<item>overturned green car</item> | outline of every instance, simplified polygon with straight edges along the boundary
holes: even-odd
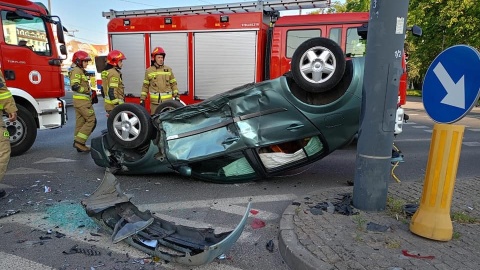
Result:
[[[268,177],[315,162],[351,142],[359,128],[364,68],[364,57],[346,60],[340,47],[333,41],[323,38],[313,38],[300,45],[293,55],[290,72],[277,79],[244,85],[205,100],[197,104],[181,107],[167,101],[163,107],[180,107],[173,110],[167,110],[151,117],[144,108],[136,104],[123,104],[116,107],[110,114],[107,124],[107,132],[92,140],[92,157],[97,165],[109,168],[113,173],[132,174],[153,174],[174,172],[197,179],[223,183],[245,182]]]

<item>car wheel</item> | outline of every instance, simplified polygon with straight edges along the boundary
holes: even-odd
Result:
[[[154,128],[149,114],[144,107],[137,104],[125,103],[115,107],[110,113],[107,122],[108,133],[116,143],[127,149],[133,149],[145,145],[152,137],[153,130]]]
[[[11,152],[11,156],[17,156],[22,154],[31,148],[36,139],[37,133],[37,126],[34,118],[32,114],[24,107],[17,103],[17,120],[13,121],[9,121],[7,117],[4,117],[4,121],[7,129],[10,135]]]
[[[155,114],[159,114],[163,112],[173,110],[184,106],[180,101],[176,100],[168,100],[159,104],[155,111]]]
[[[337,43],[332,40],[325,38],[312,38],[302,43],[295,51],[292,58],[291,67],[292,74],[295,81],[301,88],[308,92],[315,93],[325,92],[331,90],[341,80],[345,70],[346,63],[343,51]]]

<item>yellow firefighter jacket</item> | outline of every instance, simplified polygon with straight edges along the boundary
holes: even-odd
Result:
[[[73,100],[74,106],[80,106],[86,103],[91,104],[91,91],[89,79],[86,75],[86,71],[76,65],[70,72],[69,77],[70,77],[71,87],[73,91]]]
[[[171,68],[165,65],[159,66],[156,63],[146,70],[141,95],[141,100],[145,100],[149,94],[150,98],[150,102],[154,104],[158,104],[165,100],[169,100],[178,95],[178,91],[177,82]]]
[[[104,94],[104,107],[107,112],[111,111],[117,105],[124,103],[124,85],[122,79],[122,74],[118,68],[115,67],[101,72],[102,82],[102,86]]]

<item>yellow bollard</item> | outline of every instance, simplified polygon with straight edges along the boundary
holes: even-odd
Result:
[[[452,239],[453,229],[450,213],[451,203],[463,137],[465,127],[461,125],[443,124],[435,124],[434,126],[427,165],[425,178],[420,205],[418,209],[412,218],[410,225],[410,231],[425,238],[442,241],[448,241]]]

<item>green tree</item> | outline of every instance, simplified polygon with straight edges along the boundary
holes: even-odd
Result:
[[[347,11],[346,4],[347,3],[342,3],[338,1],[336,1],[331,3],[330,7],[325,10],[325,13],[340,13],[345,12]]]
[[[370,0],[347,0],[345,4],[346,10],[346,11],[351,12],[362,12],[369,11],[370,5]]]
[[[409,78],[414,84],[414,88],[421,89],[424,76],[430,64],[441,51],[451,46],[459,44],[466,44],[476,48],[480,48],[480,31],[478,31],[478,25],[480,25],[480,5],[478,5],[477,0],[459,0],[455,1],[439,0],[410,0],[408,19],[409,26],[415,24],[421,26],[423,31],[423,36],[419,38],[408,35],[406,43],[406,49],[409,56],[408,64],[409,70]]]

